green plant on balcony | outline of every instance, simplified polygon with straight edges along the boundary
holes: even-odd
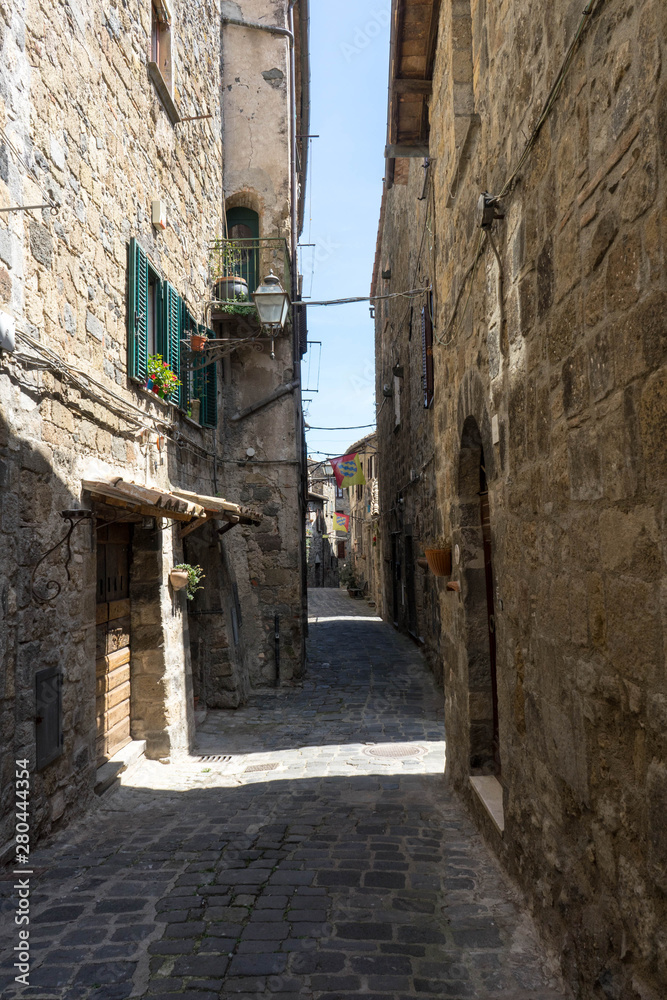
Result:
[[[168,363],[164,362],[161,355],[150,355],[147,360],[147,388],[151,390],[162,398],[170,396],[177,388],[181,386],[181,382],[173,371]]]
[[[254,268],[257,251],[251,244],[251,240],[240,240],[221,239],[215,241],[212,250],[212,273],[214,284],[214,299],[221,302],[247,303],[249,296],[249,281],[254,274]]]

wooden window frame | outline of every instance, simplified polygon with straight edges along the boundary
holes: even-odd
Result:
[[[174,125],[180,121],[180,115],[173,99],[175,80],[175,53],[174,20],[166,0],[151,0],[151,28],[149,40],[148,63],[148,74],[153,82],[170,119]]]
[[[433,329],[431,316],[432,308],[432,299],[430,293],[428,303],[421,309],[422,356],[422,383],[424,408],[429,408],[433,405],[434,393],[434,373],[433,350]]]

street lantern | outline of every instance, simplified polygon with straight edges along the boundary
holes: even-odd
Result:
[[[252,296],[256,306],[260,322],[264,326],[283,328],[287,318],[290,302],[288,293],[284,290],[278,277],[271,272],[264,280],[262,284],[256,289]]]

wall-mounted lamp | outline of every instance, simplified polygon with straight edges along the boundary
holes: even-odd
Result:
[[[278,277],[271,272],[254,292],[252,297],[257,309],[259,319],[261,324],[271,328],[272,337],[271,342],[271,359],[275,358],[274,347],[274,337],[276,330],[284,327],[288,314],[290,303],[289,295],[283,288]]]

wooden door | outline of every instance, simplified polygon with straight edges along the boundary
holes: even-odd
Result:
[[[130,524],[118,524],[98,529],[97,547],[96,682],[97,761],[99,767],[130,741],[130,615],[129,580]]]

